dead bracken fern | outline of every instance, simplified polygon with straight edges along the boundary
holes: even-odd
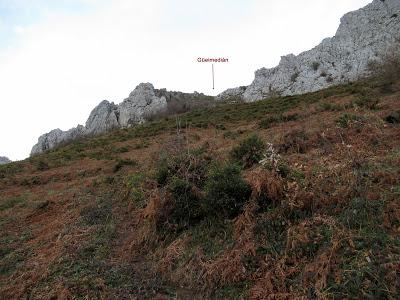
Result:
[[[234,220],[234,230],[235,244],[232,249],[226,251],[212,261],[204,261],[201,266],[203,270],[203,279],[207,287],[213,289],[218,286],[223,286],[228,284],[232,284],[240,282],[245,279],[249,275],[243,263],[243,258],[246,256],[256,256],[256,245],[254,237],[255,213],[258,207],[257,202],[253,199],[246,204],[243,213]]]
[[[171,272],[172,268],[173,268],[174,264],[184,253],[186,246],[190,239],[190,237],[186,235],[183,235],[171,243],[166,249],[162,251],[162,255],[159,259],[159,261],[157,267],[157,271],[162,273]]]
[[[245,175],[245,180],[249,183],[252,188],[252,198],[257,199],[261,197],[266,196],[272,203],[277,204],[282,200],[284,193],[284,183],[281,177],[274,171],[268,171],[260,167],[252,170]]]
[[[155,189],[150,193],[150,197],[148,202],[146,206],[141,210],[137,216],[136,223],[138,228],[136,234],[131,242],[129,247],[132,254],[138,252],[140,253],[147,250],[157,239],[157,222],[162,216],[164,209],[165,205],[165,201],[161,197],[159,190]]]

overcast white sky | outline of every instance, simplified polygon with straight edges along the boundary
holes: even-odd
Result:
[[[255,70],[262,67],[272,67],[279,63],[280,56],[292,53],[296,54],[314,47],[324,38],[335,35],[341,15],[369,4],[370,0],[148,0],[0,0],[0,154],[15,160],[27,158],[39,135],[56,128],[66,130],[79,124],[84,124],[90,112],[103,99],[120,103],[140,82],[152,82],[155,87],[188,92],[197,91],[212,95],[218,94],[227,88],[250,84],[253,79]],[[211,65],[195,61],[199,57],[227,57],[231,62],[216,65],[216,89],[212,91]]]

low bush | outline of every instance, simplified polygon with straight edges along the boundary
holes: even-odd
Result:
[[[114,151],[117,153],[124,153],[129,152],[129,148],[125,146],[118,148]]]
[[[37,170],[40,171],[44,171],[49,169],[50,168],[47,162],[43,161],[44,160],[39,160],[37,163]]]
[[[204,202],[204,209],[208,214],[220,216],[221,214],[226,217],[232,218],[241,213],[243,206],[249,198],[251,193],[251,188],[242,178],[240,169],[237,165],[229,164],[224,166],[217,166],[212,169],[206,182],[205,188],[206,196]]]
[[[95,225],[99,225],[104,224],[107,220],[107,219],[111,217],[111,209],[109,204],[107,203],[97,203],[99,204],[94,204],[83,208],[80,213],[82,219],[84,223],[85,224],[90,226]]]
[[[226,130],[226,128],[224,124],[216,124],[215,127],[216,129],[221,130]]]
[[[188,182],[182,179],[174,177],[168,186],[168,190],[171,195],[170,212],[167,218],[169,223],[171,223],[178,227],[176,229],[184,229],[195,224],[202,219],[203,215],[203,210],[201,204],[201,196],[194,191],[194,186]]]
[[[297,71],[291,75],[291,82],[294,83],[295,83],[297,79],[300,74],[301,73]]]
[[[26,201],[27,200],[25,196],[20,196],[11,198],[7,199],[4,199],[0,204],[0,212],[14,207],[18,205],[24,204]]]
[[[315,71],[317,71],[318,70],[320,66],[320,62],[314,61],[311,65],[312,69]]]
[[[343,113],[336,121],[337,125],[342,128],[347,128],[352,123],[361,121],[362,119],[361,117],[353,114],[347,113]]]
[[[146,192],[144,184],[146,179],[146,178],[145,174],[141,173],[135,173],[137,174],[133,174],[126,177],[124,183],[127,189],[128,193],[128,199],[129,199],[134,203],[136,207],[142,208],[145,206],[146,200],[145,192]]]
[[[115,166],[113,171],[116,172],[117,172],[122,169],[123,166],[136,166],[138,164],[135,160],[127,159],[120,159],[122,160],[118,160]]]
[[[374,78],[381,84],[382,90],[384,92],[393,92],[392,86],[396,81],[400,79],[400,57],[399,44],[393,46],[393,49],[389,51],[387,55],[380,61],[374,61],[370,62],[368,66],[372,76]]]
[[[369,109],[374,110],[378,108],[379,100],[377,93],[370,89],[362,89],[359,94],[360,94],[357,99],[352,102],[352,104],[358,107],[361,107]]]
[[[393,124],[399,124],[400,122],[400,110],[398,111],[396,111],[389,114],[385,119],[386,122]]]
[[[201,188],[204,184],[209,165],[212,160],[211,156],[205,153],[203,149],[198,149],[176,155],[166,153],[162,153],[157,165],[155,177],[158,184],[164,186],[172,179],[175,177],[186,180]]]
[[[279,146],[279,152],[286,152],[305,153],[307,149],[307,142],[309,138],[307,133],[303,130],[294,130],[285,135],[283,139],[283,143]]]
[[[278,123],[280,121],[278,117],[276,116],[269,116],[263,119],[259,122],[259,127],[265,129],[267,129],[271,127],[274,123]]]
[[[236,139],[239,135],[239,133],[238,132],[226,131],[225,133],[224,131],[223,137],[226,139]]]
[[[328,83],[332,83],[334,81],[334,77],[333,79],[332,75],[330,75],[326,77],[326,82]]]
[[[238,146],[233,148],[231,152],[231,156],[235,161],[243,166],[243,167],[247,168],[257,163],[261,160],[265,145],[259,136],[255,134],[253,134],[241,142]]]
[[[344,109],[344,107],[338,104],[328,102],[324,102],[319,105],[321,111],[340,111]]]
[[[297,120],[299,119],[299,115],[295,113],[296,114],[279,115],[275,115],[269,116],[263,119],[259,122],[259,127],[265,129],[266,129],[270,128],[272,124],[279,123],[293,121]]]

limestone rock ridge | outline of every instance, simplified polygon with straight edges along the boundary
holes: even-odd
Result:
[[[254,80],[249,86],[245,87],[229,89],[216,96],[217,100],[239,99],[246,102],[257,101],[275,95],[293,95],[316,91],[334,85],[355,81],[368,74],[369,70],[368,66],[370,62],[380,60],[396,47],[400,48],[400,0],[375,0],[366,6],[358,10],[346,14],[341,18],[339,27],[334,37],[325,39],[317,46],[296,56],[291,54],[282,57],[278,66],[270,69],[262,68],[256,71]]]

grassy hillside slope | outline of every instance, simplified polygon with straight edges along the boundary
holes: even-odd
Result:
[[[310,94],[266,100],[249,104],[221,105],[151,122],[131,129],[121,130],[97,137],[78,141],[41,155],[0,167],[0,299],[285,299],[400,298],[400,146],[400,81],[388,86],[370,80],[331,88]]]

